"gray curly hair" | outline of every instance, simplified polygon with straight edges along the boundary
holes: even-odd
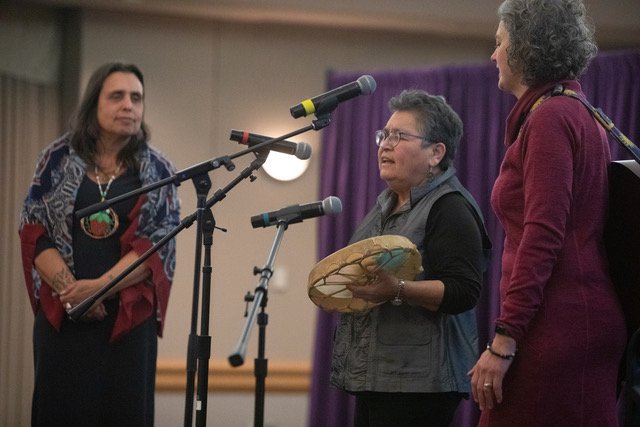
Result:
[[[444,97],[432,95],[422,90],[404,90],[398,95],[390,99],[388,105],[391,112],[406,111],[414,113],[420,131],[429,141],[422,141],[422,147],[428,147],[431,143],[440,142],[446,146],[446,153],[438,165],[443,170],[447,170],[454,160],[457,148],[463,133],[463,124],[459,116],[446,101]]]
[[[597,52],[593,27],[587,17],[585,7],[582,0],[506,0],[499,7],[498,16],[504,24],[509,37],[510,45],[507,50],[509,66],[523,75],[523,84],[530,86],[565,79],[574,79],[580,76]]]

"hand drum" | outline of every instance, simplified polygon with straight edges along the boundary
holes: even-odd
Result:
[[[372,237],[352,244],[333,253],[317,263],[310,273],[308,283],[308,294],[310,299],[321,308],[327,311],[350,312],[359,312],[368,310],[380,304],[366,301],[359,298],[354,298],[349,290],[344,286],[348,283],[356,285],[364,285],[372,279],[380,269],[384,269],[401,279],[412,280],[422,271],[421,256],[416,247],[407,237],[396,235],[385,235]]]

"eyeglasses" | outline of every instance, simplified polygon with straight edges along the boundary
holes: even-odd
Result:
[[[375,142],[378,147],[386,140],[389,145],[394,148],[398,145],[401,140],[408,140],[408,136],[409,137],[417,138],[425,141],[428,139],[422,136],[414,135],[399,131],[390,131],[386,129],[375,131]]]

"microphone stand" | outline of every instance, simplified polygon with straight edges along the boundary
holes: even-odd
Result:
[[[172,183],[177,186],[187,179],[191,179],[197,191],[197,211],[185,219],[175,228],[151,247],[127,268],[95,293],[67,312],[70,319],[76,322],[106,293],[182,230],[191,226],[194,220],[197,221],[196,252],[194,271],[194,283],[191,330],[188,341],[187,376],[187,384],[185,402],[185,426],[192,426],[193,404],[193,393],[197,366],[196,359],[200,361],[199,372],[197,416],[196,420],[197,426],[206,426],[206,420],[209,358],[211,338],[207,335],[200,337],[195,334],[198,316],[197,312],[199,296],[199,275],[201,259],[201,247],[204,240],[208,246],[203,273],[203,298],[207,298],[202,307],[202,322],[201,329],[204,334],[208,334],[211,266],[210,265],[210,248],[212,241],[212,233],[215,228],[215,220],[210,210],[211,206],[225,197],[227,192],[245,178],[250,177],[252,182],[256,179],[252,172],[262,166],[268,153],[255,154],[258,158],[237,178],[223,190],[219,190],[210,200],[205,200],[212,183],[207,173],[222,166],[231,171],[236,168],[231,160],[248,153],[259,153],[262,148],[267,148],[272,144],[295,136],[310,130],[319,130],[331,124],[330,111],[315,118],[311,124],[282,136],[264,141],[230,156],[223,156],[200,163],[178,172],[174,175],[127,193],[95,204],[75,212],[76,217],[80,218],[105,209],[117,203]],[[204,230],[208,236],[203,238]]]
[[[206,202],[202,213],[202,217],[198,219],[198,225],[202,224],[202,233],[197,233],[198,241],[201,236],[205,251],[202,272],[203,281],[200,323],[200,335],[197,335],[198,277],[200,254],[200,242],[196,242],[196,266],[194,270],[194,290],[193,294],[191,328],[188,342],[187,363],[187,383],[185,401],[185,426],[192,425],[195,376],[198,372],[196,415],[196,426],[206,426],[208,395],[209,362],[211,351],[211,338],[209,334],[210,296],[212,270],[211,263],[211,249],[213,241],[213,232],[216,227],[214,218],[210,208],[216,203],[226,197],[226,194],[242,180],[249,177],[251,182],[257,179],[252,173],[261,167],[266,160],[268,153],[264,150],[256,154],[256,159],[235,179],[222,190],[218,190],[211,199]]]
[[[268,315],[265,311],[267,304],[268,283],[273,273],[273,267],[276,255],[282,240],[285,231],[288,227],[288,220],[283,220],[278,222],[276,235],[265,265],[261,270],[254,266],[254,274],[260,274],[259,282],[253,295],[248,293],[244,301],[251,301],[252,305],[246,320],[244,328],[235,350],[228,358],[231,365],[235,367],[243,365],[248,342],[258,307],[262,310],[257,316],[259,328],[258,356],[254,361],[254,373],[256,380],[254,411],[254,427],[263,427],[264,421],[265,382],[268,369],[268,361],[265,357],[266,327],[268,323]]]
[[[178,172],[174,175],[113,198],[108,199],[79,210],[73,214],[78,218],[82,218],[93,213],[106,209],[115,204],[149,192],[166,185],[173,184],[177,187],[185,180],[192,179],[197,191],[208,191],[211,185],[206,183],[208,176],[203,177],[207,172],[218,168],[224,165],[230,172],[236,167],[231,160],[249,153],[256,153],[274,143],[282,141],[311,130],[319,130],[329,125],[331,120],[328,114],[317,117],[312,124],[279,137],[270,139],[259,143],[232,155],[212,159],[195,165]],[[153,248],[161,242],[163,246],[169,239],[177,234],[177,232],[166,236],[151,247],[148,255],[139,262],[135,262],[103,287],[67,312],[70,319],[76,321],[80,319],[93,304],[150,256],[160,248]],[[182,227],[179,231],[190,226],[195,218],[192,219],[187,227]],[[217,200],[207,205],[212,206]]]
[[[81,218],[109,207],[114,204],[153,190],[172,183],[178,187],[185,179],[192,179],[197,191],[205,191],[205,196],[211,183],[205,171],[216,169],[223,165],[229,170],[236,168],[230,160],[237,156],[225,156],[199,164],[179,172],[175,175],[113,198],[95,204],[75,212],[76,217]],[[172,238],[185,228],[189,228],[197,217],[197,213],[187,217],[177,226],[154,244],[143,254],[123,271],[95,293],[71,309],[67,311],[68,317],[74,321],[78,321],[100,298],[163,246]]]
[[[250,178],[251,183],[257,179],[252,173],[263,165],[268,154],[266,150],[258,151],[254,148],[256,159],[222,190],[218,190],[209,200],[205,200],[206,196],[211,185],[208,175],[198,175],[193,178],[198,196],[198,210],[184,219],[172,230],[105,286],[92,296],[88,298],[67,313],[72,320],[78,320],[100,297],[162,247],[182,230],[189,227],[196,221],[199,231],[196,236],[196,252],[194,272],[194,290],[193,294],[191,328],[188,342],[187,361],[187,383],[185,401],[185,425],[192,425],[194,401],[194,390],[196,369],[198,373],[198,401],[196,419],[196,425],[206,425],[206,419],[209,359],[211,338],[208,334],[210,299],[211,269],[211,250],[213,229],[217,228],[210,208],[216,203],[226,197],[227,193],[245,178]],[[205,250],[204,263],[202,267],[203,275],[203,282],[201,314],[201,335],[197,336],[197,318],[199,287],[199,277],[201,254],[201,248],[204,244]]]

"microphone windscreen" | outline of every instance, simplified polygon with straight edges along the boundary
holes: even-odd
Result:
[[[310,144],[305,143],[301,142],[302,143],[297,143],[295,154],[296,157],[301,160],[305,160],[310,158],[312,153],[312,148]]]
[[[336,215],[342,212],[342,205],[341,201],[338,197],[334,196],[329,196],[323,200],[322,205],[324,214],[329,215]]]
[[[357,80],[362,92],[362,94],[367,95],[371,94],[372,93],[376,90],[377,85],[375,80],[372,76],[368,75],[363,75]]]

